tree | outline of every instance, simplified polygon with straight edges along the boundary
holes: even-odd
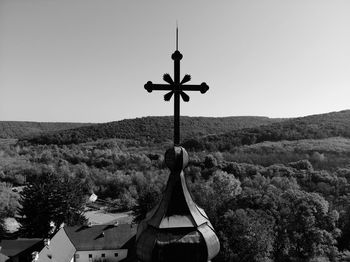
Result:
[[[210,154],[206,156],[204,162],[205,167],[208,168],[212,168],[217,166],[217,161],[215,157],[212,155]]]
[[[138,223],[145,218],[147,213],[159,202],[161,198],[161,194],[166,184],[169,174],[168,170],[159,170],[157,171],[147,172],[143,173],[139,172],[132,174],[132,179],[136,189],[138,196],[136,200],[136,204],[132,208],[133,213],[134,217],[134,222]]]
[[[39,175],[27,186],[23,190],[20,195],[20,200],[21,208],[19,208],[19,221],[21,225],[20,230],[20,235],[26,237],[46,237],[58,230],[58,226],[63,223],[70,225],[80,224],[85,221],[85,217],[83,216],[86,192],[86,188],[77,179],[73,179],[62,175],[61,177],[54,173],[50,172]]]
[[[274,227],[275,221],[273,217],[262,210],[242,209],[238,209],[234,211],[228,210],[223,216],[220,225],[217,229],[223,247],[221,256],[221,260],[225,261],[242,262],[253,262],[272,261],[275,236]]]
[[[133,209],[134,222],[138,223],[142,221],[146,216],[147,212],[148,212],[159,202],[161,197],[161,193],[159,189],[154,186],[150,185],[145,185],[141,191],[139,193],[139,197],[138,197],[136,205],[133,206],[132,211]]]
[[[277,233],[277,239],[275,249],[276,261],[308,261],[311,259],[319,257],[326,257],[333,259],[337,252],[336,243],[336,237],[338,237],[339,231],[336,227],[336,223],[338,218],[336,211],[330,212],[328,202],[322,197],[316,193],[310,193],[299,190],[287,190],[281,197],[281,203],[280,218],[276,229]]]
[[[240,194],[242,189],[240,181],[232,175],[218,169],[207,181],[200,179],[193,182],[188,181],[189,188],[194,199],[197,204],[204,209],[215,228],[220,221],[220,216],[228,210],[229,202],[236,198],[236,196]]]
[[[11,190],[11,185],[4,183],[0,183],[0,239],[1,239],[6,235],[5,218],[8,217],[13,217],[15,214],[16,210],[18,207],[18,195]]]
[[[7,217],[14,216],[17,208],[18,208],[18,194],[12,191],[11,186],[10,184],[0,182],[0,213],[3,217]]]

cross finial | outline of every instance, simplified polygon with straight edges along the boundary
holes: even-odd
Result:
[[[206,93],[210,87],[204,82],[199,85],[190,85],[192,84],[184,85],[191,80],[191,75],[186,74],[180,82],[180,61],[183,57],[181,53],[178,50],[178,26],[176,26],[176,50],[171,57],[174,61],[174,78],[173,80],[169,74],[163,74],[163,80],[169,84],[154,84],[150,81],[147,82],[144,87],[148,92],[152,92],[154,90],[158,90],[171,91],[164,95],[164,100],[169,102],[171,98],[174,94],[174,145],[180,145],[180,95],[184,102],[189,102],[189,96],[183,91],[199,91],[202,93]]]

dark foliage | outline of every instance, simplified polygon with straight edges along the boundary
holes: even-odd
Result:
[[[62,223],[73,225],[82,224],[85,220],[83,214],[86,195],[86,187],[77,179],[72,179],[49,172],[45,173],[35,177],[24,189],[21,193],[19,213],[20,218],[18,219],[21,225],[20,230],[20,235],[23,237],[39,237],[44,238],[57,231]]]
[[[35,144],[75,144],[100,139],[116,138],[131,139],[142,141],[150,140],[157,143],[172,139],[173,133],[173,117],[146,117],[94,125],[58,132],[33,137],[27,140]],[[255,127],[272,123],[281,120],[277,119],[270,119],[266,117],[226,117],[222,118],[206,117],[191,117],[181,116],[181,131],[182,139],[201,136],[216,133],[227,132],[238,129],[250,127]]]
[[[88,123],[69,123],[59,122],[55,123],[47,122],[38,122],[16,121],[0,121],[0,138],[5,139],[10,138],[18,139],[41,134],[41,133],[57,131],[71,129],[81,127],[81,126],[92,125]]]
[[[267,141],[295,140],[306,139],[319,139],[338,136],[343,137],[350,138],[350,110],[318,115],[309,116],[300,118],[291,119],[258,127],[248,128],[233,131],[222,134],[209,135],[199,139],[199,140],[190,142],[189,149],[200,150],[204,148],[210,151],[229,151],[237,147],[244,145],[250,145]],[[185,141],[184,143],[185,147],[190,141]]]
[[[0,214],[0,240],[3,239],[5,239],[6,233],[7,233],[5,227],[4,220],[4,216],[1,212]]]

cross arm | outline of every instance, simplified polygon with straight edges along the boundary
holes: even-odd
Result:
[[[173,90],[173,88],[168,84],[154,84],[150,81],[148,81],[144,86],[145,89],[149,92],[151,92],[155,90]]]
[[[186,91],[199,91],[204,94],[205,93],[209,90],[209,86],[204,82],[199,85],[183,85],[181,86],[181,90]]]

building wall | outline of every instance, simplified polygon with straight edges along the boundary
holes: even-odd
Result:
[[[75,254],[75,262],[116,262],[121,260],[127,257],[128,250],[126,249],[118,249],[116,250],[103,250],[83,251],[77,251]],[[103,259],[102,254],[106,254],[104,258]],[[89,259],[89,254],[93,257]],[[119,254],[116,257],[115,254]]]

